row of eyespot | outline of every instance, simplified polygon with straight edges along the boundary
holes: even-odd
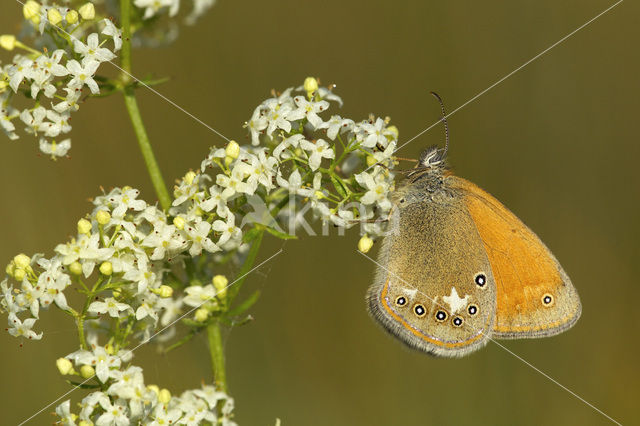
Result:
[[[418,303],[413,306],[413,313],[420,318],[424,317],[427,313],[426,309],[423,305]],[[449,315],[446,311],[440,309],[435,312],[434,317],[437,322],[442,322],[446,321]],[[467,311],[469,315],[474,316],[478,313],[479,309],[477,305],[473,304],[469,304],[467,307]],[[452,320],[452,324],[456,327],[460,327],[464,324],[464,319],[460,316],[455,316]],[[407,300],[404,296],[400,296],[396,298],[395,302],[397,306],[406,306]]]

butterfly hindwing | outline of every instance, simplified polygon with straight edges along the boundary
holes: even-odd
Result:
[[[423,187],[397,197],[390,219],[390,234],[385,237],[381,249],[375,283],[370,288],[368,293],[369,311],[386,329],[411,347],[440,356],[462,356],[483,346],[491,334],[495,313],[495,283],[486,252],[471,218],[466,209],[459,199],[443,192],[430,197],[426,194]]]

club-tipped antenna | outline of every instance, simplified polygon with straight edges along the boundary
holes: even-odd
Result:
[[[441,120],[444,124],[445,132],[445,146],[442,154],[440,158],[442,159],[446,158],[447,153],[449,144],[449,137],[448,124],[446,118],[447,117],[445,109],[444,104],[440,96],[435,92],[431,91],[430,93],[437,99],[441,107],[442,116]]]

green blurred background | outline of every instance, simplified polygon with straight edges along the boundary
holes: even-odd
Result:
[[[559,258],[578,290],[583,304],[583,317],[571,331],[550,339],[503,342],[505,346],[618,421],[628,423],[638,422],[638,306],[640,173],[637,115],[640,109],[638,5],[628,0],[451,117],[450,159],[455,171],[491,192],[534,229]],[[339,114],[358,119],[371,114],[391,116],[405,142],[438,119],[439,107],[427,92],[434,89],[454,109],[612,4],[608,1],[466,2],[405,1],[239,1],[221,0],[196,27],[184,27],[178,40],[167,48],[137,51],[134,61],[135,74],[173,77],[159,91],[228,137],[245,141],[244,123],[270,90],[299,85],[308,74],[320,77],[325,84],[334,83],[346,103]],[[263,296],[253,310],[254,322],[231,330],[226,341],[230,392],[236,400],[236,420],[242,425],[271,425],[280,417],[284,425],[609,424],[603,416],[494,344],[464,359],[436,359],[404,348],[378,328],[366,314],[364,296],[375,266],[355,252],[356,230],[345,237],[303,237],[293,242],[268,241],[261,253],[263,259],[282,247],[285,252],[249,278],[245,287],[262,289]],[[2,240],[0,258],[7,262],[17,252],[52,252],[53,247],[75,233],[76,221],[92,208],[87,200],[104,188],[126,185],[138,187],[147,201],[155,200],[120,96],[87,101],[74,116],[72,159],[54,162],[38,156],[33,139],[1,142]],[[1,333],[2,424],[18,423],[68,389],[55,368],[54,359],[75,350],[75,327],[53,311],[41,313],[44,340],[20,348],[18,340]],[[152,93],[140,89],[140,104],[160,163],[169,182],[198,166],[210,146],[224,141]],[[205,338],[165,356],[156,356],[152,344],[139,350],[134,361],[145,368],[145,380],[178,393],[211,379]],[[20,4],[4,0],[0,15],[0,33],[14,32],[21,14]],[[440,125],[401,150],[401,156],[415,157],[424,146],[444,141]],[[51,408],[33,420],[32,424],[52,424]],[[82,393],[71,394],[75,403]]]

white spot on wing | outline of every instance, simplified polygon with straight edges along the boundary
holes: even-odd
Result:
[[[454,315],[459,311],[465,308],[468,302],[469,295],[465,295],[465,298],[460,298],[455,288],[456,287],[452,287],[450,296],[442,296],[443,301],[449,305],[450,309],[452,315]]]

